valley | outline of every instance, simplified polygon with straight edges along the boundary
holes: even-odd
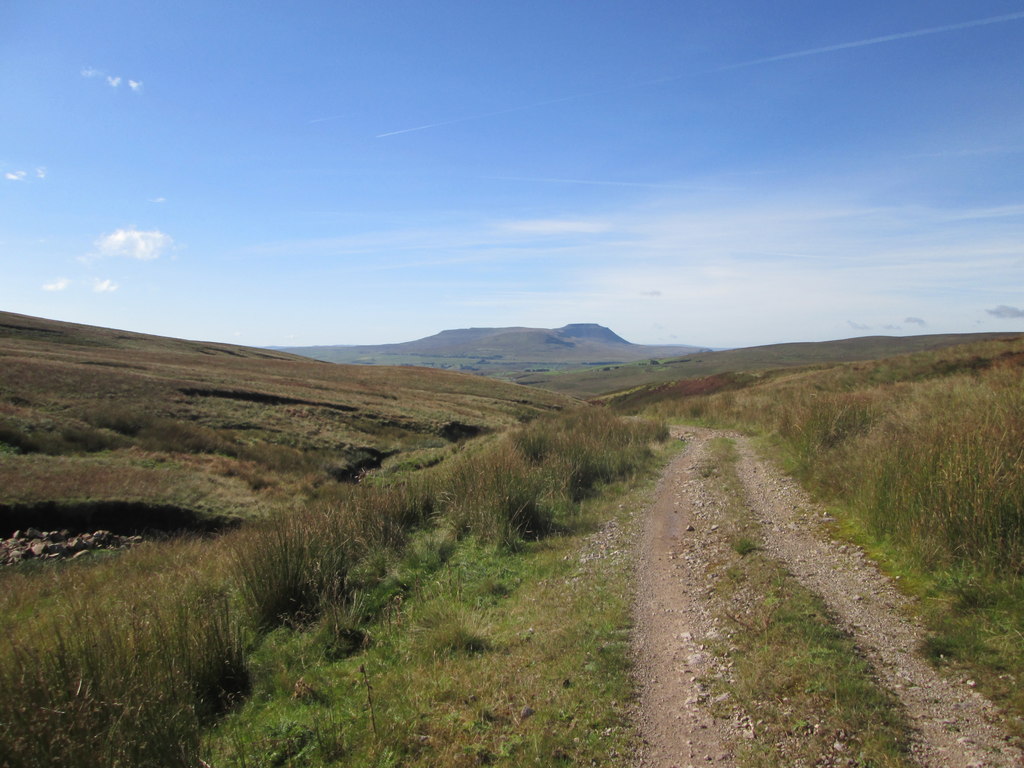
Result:
[[[9,766],[253,766],[550,764],[673,765],[685,759],[725,765],[1014,765],[1024,733],[1021,577],[1024,528],[1019,450],[1024,426],[1024,341],[1012,334],[867,339],[717,352],[588,371],[564,392],[425,367],[329,364],[278,351],[156,337],[9,314],[0,315],[0,508],[8,565],[0,568],[0,613],[9,629],[0,650],[0,746]]]

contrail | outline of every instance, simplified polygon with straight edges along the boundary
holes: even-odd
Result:
[[[913,38],[1017,20],[1024,19],[1024,11],[999,16],[899,33],[783,54],[738,63],[722,67],[713,71],[724,71],[773,62],[823,54],[842,50],[869,46]]]
[[[909,39],[1024,19],[1024,11],[1014,13],[870,38],[776,55],[723,66],[701,74],[716,73],[787,60],[819,55],[850,49],[882,44]],[[517,112],[588,97],[675,81],[694,76],[696,72],[679,75],[672,75],[621,86],[602,89],[560,97],[495,111],[456,118],[377,134],[374,138],[382,138],[420,131]]]
[[[612,186],[671,189],[694,189],[708,191],[732,191],[733,188],[698,185],[636,182],[605,180],[572,179],[564,178],[504,176],[488,176],[483,178],[493,180],[564,184],[573,184],[603,186]]]
[[[348,115],[340,114],[342,115],[336,115],[323,117],[309,120],[306,124],[309,125],[340,119]]]
[[[380,138],[429,129],[474,120],[482,119],[531,109],[553,104],[579,99],[594,94],[589,92],[550,99],[510,108],[437,122],[414,127],[391,131],[375,135],[375,138]]]

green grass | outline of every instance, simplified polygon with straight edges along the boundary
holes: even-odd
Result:
[[[211,764],[229,766],[409,765],[420,766],[630,764],[635,735],[627,712],[631,689],[628,636],[631,599],[631,559],[626,557],[582,565],[577,557],[586,533],[602,521],[618,516],[629,531],[629,512],[651,488],[648,482],[625,489],[630,495],[587,500],[577,518],[576,532],[526,543],[513,552],[497,544],[427,532],[414,537],[399,560],[388,566],[388,579],[409,586],[365,629],[370,640],[359,653],[341,660],[324,655],[315,630],[281,629],[267,637],[254,662],[254,694],[246,706],[228,718],[211,734],[206,753]]]
[[[468,687],[486,682],[492,716],[520,726],[524,706],[514,709],[507,692],[556,663],[559,682],[569,679],[560,650],[535,656],[525,625],[507,624],[507,609],[521,600],[531,625],[542,626],[540,614],[566,598],[571,537],[593,525],[594,513],[585,511],[602,487],[633,478],[652,462],[651,443],[665,436],[665,427],[592,408],[539,421],[459,452],[447,461],[416,474],[344,488],[215,539],[150,544],[116,558],[0,574],[0,616],[9,628],[0,647],[0,752],[24,766],[195,765],[207,726],[245,701],[258,712],[263,700],[286,698],[286,709],[319,713],[311,722],[277,717],[265,730],[258,720],[230,734],[228,754],[239,754],[236,764],[294,764],[314,744],[318,763],[352,751],[333,723],[337,717],[367,720],[361,697],[345,698],[360,684],[376,694],[379,733],[362,737],[362,755],[374,765],[416,753],[408,728],[415,714],[407,697],[406,672],[414,659],[428,667],[426,701],[453,696],[429,687],[446,685],[444,674]],[[547,727],[521,746],[509,733],[478,747],[493,755],[544,754],[553,743],[547,715],[526,720]],[[564,625],[564,611],[544,618],[554,637],[573,632],[571,642],[592,647],[586,638],[621,631],[621,620],[585,630]],[[605,642],[587,663],[597,677],[625,665],[625,647],[619,639]],[[466,731],[469,714],[488,722],[489,715],[468,698],[437,726],[439,738]],[[543,462],[518,450],[519,444],[546,445],[551,452]],[[593,610],[593,594],[577,606],[588,622],[607,615]],[[622,616],[629,601],[622,597],[608,607]],[[522,651],[521,666],[509,669],[504,662]],[[323,700],[338,704],[332,711],[316,710]],[[325,683],[329,668],[343,677]],[[366,674],[353,672],[356,658]]]

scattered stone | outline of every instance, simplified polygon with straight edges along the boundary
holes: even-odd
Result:
[[[105,530],[101,530],[90,533],[73,534],[67,529],[45,532],[32,527],[16,531],[7,540],[0,540],[0,565],[13,565],[28,559],[72,559],[96,549],[126,549],[143,542],[143,537],[138,535],[121,536]]]

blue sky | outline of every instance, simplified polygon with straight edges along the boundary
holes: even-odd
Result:
[[[945,1],[717,0],[630,3],[601,0],[374,2],[151,2],[6,0],[0,14],[0,310],[173,336],[260,345],[398,342],[457,327],[599,323],[638,343],[690,343],[724,347],[857,336],[1024,329],[1024,0]]]

